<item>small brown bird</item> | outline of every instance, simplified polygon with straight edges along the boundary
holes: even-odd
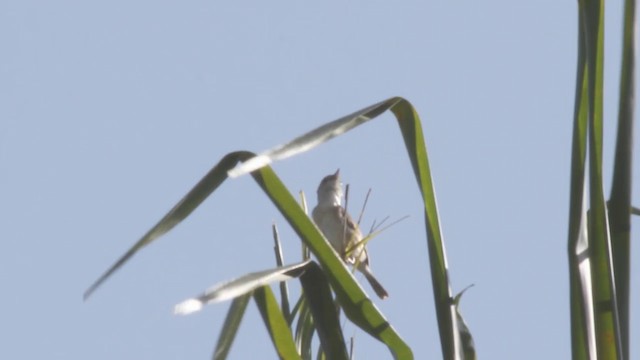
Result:
[[[338,169],[334,174],[326,176],[321,182],[317,190],[318,205],[312,210],[312,218],[327,239],[345,262],[352,264],[358,263],[357,269],[363,273],[377,295],[382,299],[388,298],[388,293],[380,283],[373,275],[369,266],[369,258],[364,244],[360,243],[363,237],[358,225],[351,217],[342,206],[342,185],[340,181]],[[346,254],[347,250],[352,248],[354,245],[356,248],[350,251],[349,255]]]

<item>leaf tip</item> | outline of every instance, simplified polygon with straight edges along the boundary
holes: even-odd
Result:
[[[174,307],[174,315],[187,315],[191,313],[199,311],[203,308],[203,302],[194,298],[186,300],[179,304]]]

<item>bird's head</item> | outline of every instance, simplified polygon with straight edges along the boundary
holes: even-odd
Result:
[[[318,202],[319,205],[341,205],[342,190],[342,186],[339,175],[340,170],[338,169],[335,173],[327,176],[323,178],[317,190]]]

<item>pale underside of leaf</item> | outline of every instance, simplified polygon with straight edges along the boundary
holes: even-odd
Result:
[[[305,261],[291,265],[248,274],[237,279],[226,282],[212,287],[197,297],[188,299],[176,305],[174,309],[174,314],[186,315],[201,310],[204,305],[220,302],[238,297],[252,291],[257,288],[275,282],[285,281],[300,276],[311,261],[310,259]]]
[[[401,100],[396,98],[392,98],[375,104],[323,125],[302,135],[287,143],[275,147],[261,153],[228,172],[228,175],[233,178],[246,174],[270,164],[275,161],[284,159],[309,150],[370,120],[388,109],[391,104]]]

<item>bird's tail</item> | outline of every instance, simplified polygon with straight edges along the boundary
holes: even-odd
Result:
[[[388,293],[385,289],[372,273],[368,265],[362,263],[358,268],[364,275],[367,280],[370,284],[374,291],[380,299],[384,299],[388,297]]]

